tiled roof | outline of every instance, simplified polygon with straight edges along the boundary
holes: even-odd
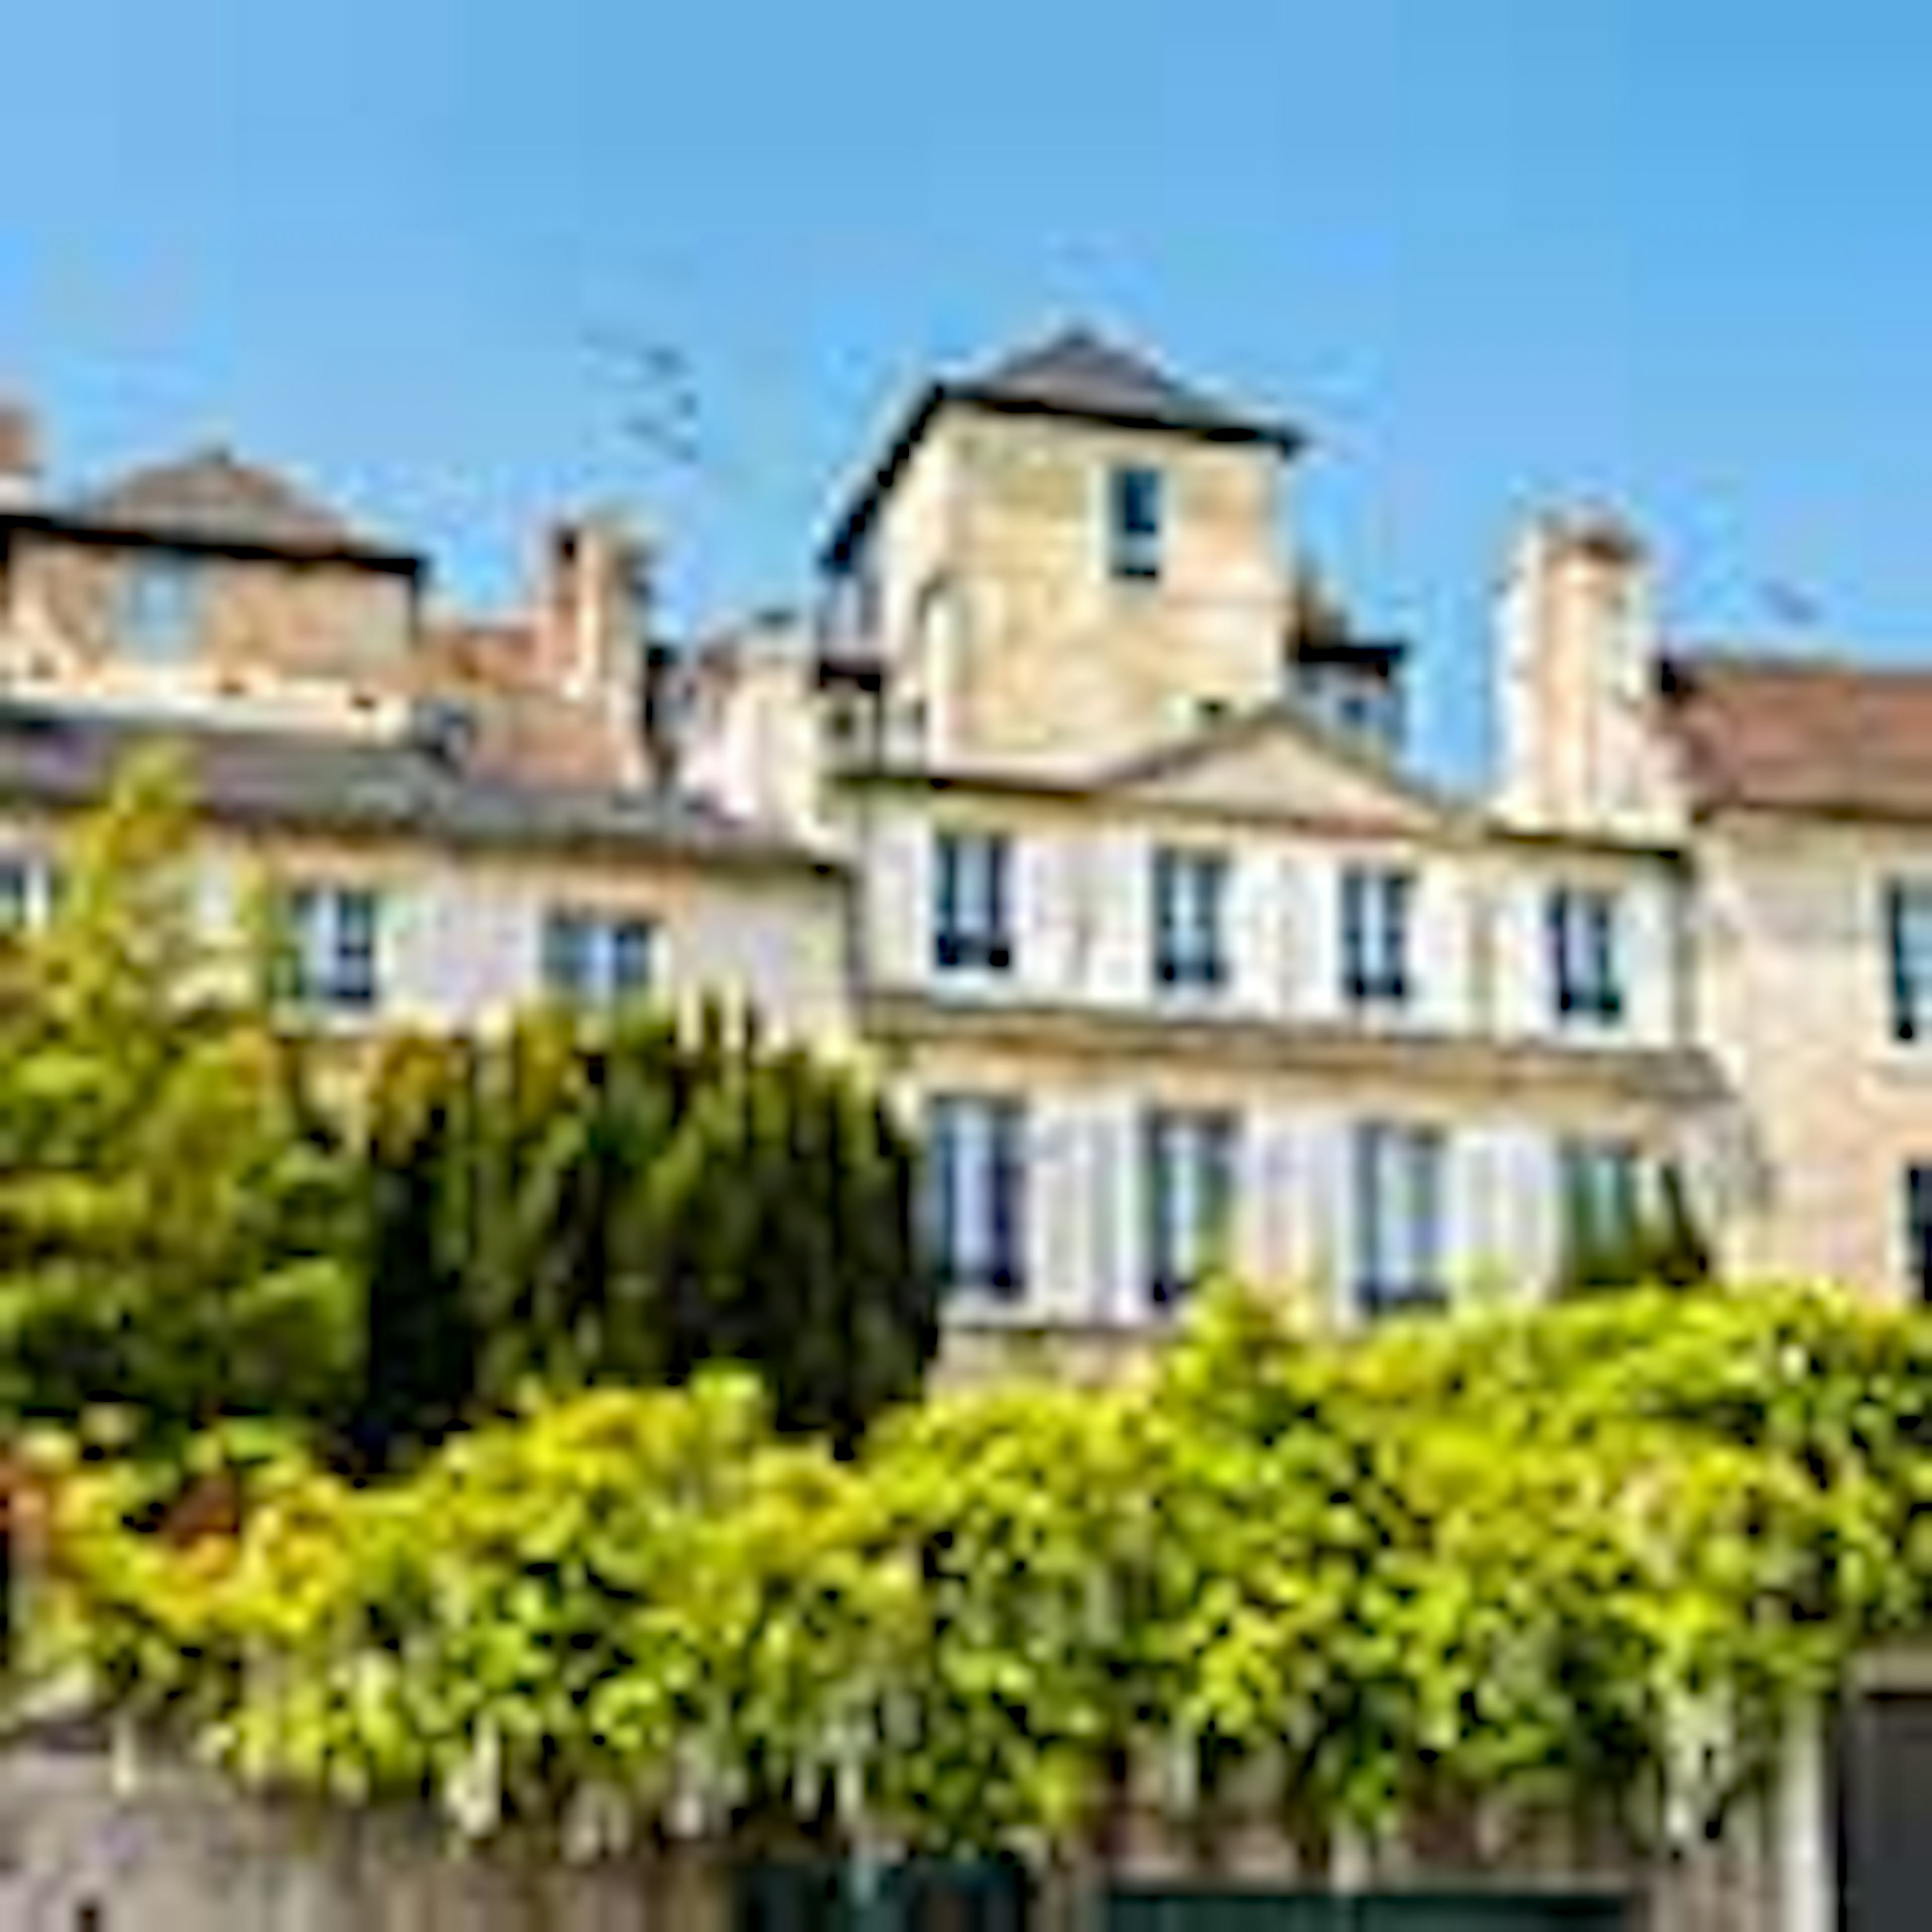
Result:
[[[304,554],[392,555],[389,548],[366,537],[286,478],[268,470],[244,461],[226,448],[214,447],[131,472],[67,505],[64,514],[88,525],[158,536],[220,542],[236,542]]]
[[[11,802],[68,809],[98,803],[120,764],[140,746],[160,742],[179,749],[186,760],[192,798],[213,819],[427,839],[458,845],[639,848],[706,860],[829,869],[824,856],[692,797],[641,788],[537,785],[473,771],[409,741],[284,730],[158,727],[131,719],[14,704],[0,706],[0,795]]]
[[[1664,714],[1679,748],[1694,806],[1706,811],[1733,806],[1883,817],[1932,818],[1932,669],[1867,667],[1835,662],[1712,655],[1674,657],[1664,668]]]

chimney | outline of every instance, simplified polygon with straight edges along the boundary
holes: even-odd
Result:
[[[547,685],[556,694],[602,715],[622,747],[626,762],[641,774],[651,750],[645,741],[652,554],[650,546],[617,511],[601,510],[556,522],[547,536],[537,629],[540,661]]]
[[[1670,806],[1662,745],[1652,712],[1659,650],[1649,561],[1642,541],[1617,518],[1600,512],[1540,516],[1516,542],[1502,595],[1498,638],[1502,763],[1500,804],[1506,815],[1528,825],[1582,832],[1649,835],[1665,830]]]
[[[0,508],[22,508],[32,501],[38,489],[39,462],[38,423],[32,408],[22,403],[0,397]]]

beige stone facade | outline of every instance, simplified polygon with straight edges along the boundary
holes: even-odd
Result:
[[[11,475],[0,503],[0,862],[32,855],[50,824],[98,794],[114,749],[160,728],[194,740],[220,878],[260,866],[375,897],[380,1012],[446,1025],[489,1021],[544,988],[546,925],[559,910],[652,932],[652,983],[679,1004],[718,992],[798,1036],[856,1043],[919,1118],[956,1103],[999,1144],[971,1153],[946,1213],[1012,1217],[1010,1280],[955,1302],[957,1321],[1118,1338],[1148,1322],[1161,1244],[1212,1210],[1226,1262],[1349,1312],[1391,1244],[1444,1292],[1539,1292],[1561,1272],[1574,1172],[1677,1174],[1728,1262],[1754,1271],[1826,1273],[1904,1293],[1928,1266],[1906,1211],[1911,1169],[1932,1165],[1924,1045],[1899,1037],[1892,889],[1932,875],[1931,706],[1909,678],[1875,697],[1854,678],[1774,691],[1665,649],[1644,545],[1603,514],[1541,519],[1510,559],[1497,636],[1503,763],[1490,796],[1448,797],[1406,770],[1399,749],[1402,650],[1364,639],[1316,579],[1292,523],[1295,432],[1177,382],[1145,357],[1076,332],[921,394],[853,489],[826,550],[822,610],[765,616],[675,654],[650,637],[650,550],[608,514],[568,520],[546,533],[526,609],[478,620],[438,612],[428,567],[224,452],[208,452],[74,500]],[[191,620],[158,644],[132,634],[142,571],[158,557],[191,566]],[[1178,1122],[1191,1150],[1180,1180],[1156,1143]],[[1825,753],[1798,742],[1813,716],[1838,719]]]
[[[1215,1248],[1222,1265],[1353,1318],[1396,1262],[1441,1294],[1540,1293],[1560,1272],[1569,1244],[1563,1192],[1576,1160],[1628,1161],[1641,1195],[1666,1166],[1702,1177],[1722,1094],[1692,1034],[1684,851],[1650,822],[1504,815],[1418,782],[1377,728],[1351,731],[1346,709],[1309,702],[1306,570],[1286,521],[1293,435],[1204,400],[1134,357],[1073,336],[922,397],[837,531],[820,631],[796,634],[789,680],[782,646],[733,639],[706,659],[697,770],[734,803],[800,796],[851,857],[857,1025],[894,1089],[935,1133],[953,1114],[1003,1138],[940,1189],[944,1214],[1009,1222],[993,1284],[964,1284],[952,1303],[956,1331],[1048,1330],[1103,1364],[1171,1302],[1172,1222],[1199,1221],[1192,1182],[1150,1148],[1174,1124],[1214,1130]],[[1552,908],[1570,898],[1604,908],[1613,997],[1600,1012],[1557,986]],[[1400,886],[1402,983],[1393,998],[1364,992],[1352,894]],[[1212,972],[1178,971],[1164,959],[1174,866],[1212,874]],[[959,867],[998,850],[998,942],[977,964],[959,956]],[[1322,668],[1379,689],[1398,655],[1354,644],[1346,620],[1324,614]],[[1546,613],[1526,603],[1516,618],[1527,660]],[[1134,530],[1119,528],[1122,477],[1144,494]],[[1372,1151],[1386,1141],[1413,1171],[1389,1184]]]
[[[669,790],[646,703],[654,657],[638,604],[644,550],[608,514],[566,521],[549,533],[530,611],[483,626],[425,618],[425,564],[359,537],[278,478],[217,452],[150,471],[89,498],[17,490],[0,512],[0,868],[11,880],[47,877],[72,812],[98,801],[119,763],[143,744],[166,742],[181,755],[202,823],[208,910],[219,928],[257,884],[353,904],[369,934],[354,994],[317,1017],[351,1034],[376,1022],[446,1028],[488,1025],[560,988],[547,947],[559,921],[572,922],[589,995],[608,996],[616,967],[680,1010],[711,998],[756,1014],[772,1033],[842,1046],[850,1036],[844,956],[844,873],[835,854]],[[29,884],[18,895],[29,911],[46,898]],[[142,610],[157,571],[161,604]],[[318,943],[341,943],[324,917]]]
[[[1663,637],[1643,546],[1598,519],[1546,521],[1520,551],[1500,644],[1509,754],[1499,779],[1503,809],[1522,825],[1649,828],[1675,839],[1685,878],[1688,1027],[1720,1074],[1725,1097],[1708,1143],[1713,1222],[1726,1265],[1741,1274],[1830,1278],[1892,1299],[1932,1295],[1932,1044],[1902,1010],[1932,998],[1932,956],[1894,928],[1894,896],[1932,893],[1932,670],[1696,650]]]

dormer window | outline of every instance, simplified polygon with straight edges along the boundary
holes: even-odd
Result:
[[[1164,477],[1159,470],[1142,466],[1117,466],[1109,472],[1108,486],[1108,553],[1110,574],[1117,580],[1156,580],[1162,574],[1164,497]]]
[[[131,654],[148,661],[165,662],[179,660],[191,654],[200,626],[201,580],[199,567],[188,558],[164,551],[133,557],[125,567],[120,587],[118,632],[122,646]]]

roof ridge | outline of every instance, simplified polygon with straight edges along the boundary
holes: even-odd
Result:
[[[390,554],[390,548],[365,536],[308,484],[278,466],[243,455],[225,440],[214,440],[123,472],[68,500],[62,513],[86,522],[148,534]]]

